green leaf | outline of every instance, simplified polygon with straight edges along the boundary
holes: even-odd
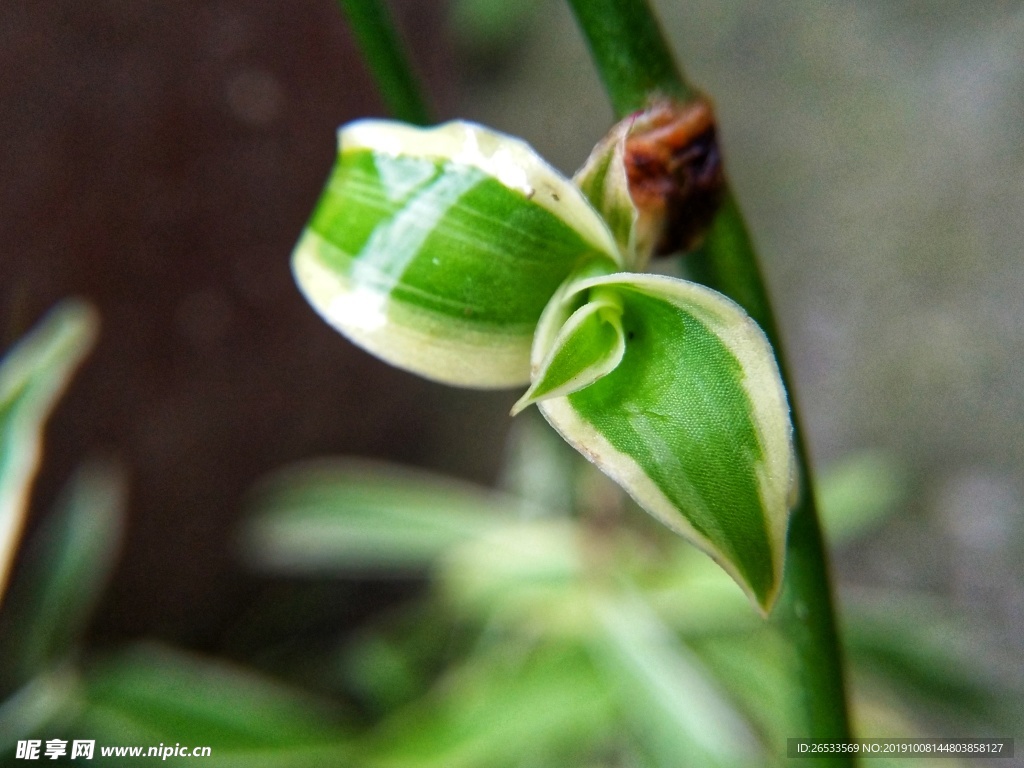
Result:
[[[118,735],[128,741],[139,740],[191,743],[211,746],[215,757],[227,751],[255,752],[272,748],[326,746],[342,747],[348,738],[335,707],[243,669],[158,646],[144,644],[94,666],[86,676],[81,725],[106,738]]]
[[[569,282],[558,294],[540,322],[534,360],[541,363],[557,336],[553,331],[587,299],[615,290],[621,298],[625,350],[616,368],[579,391],[539,402],[542,413],[563,437],[631,494],[643,508],[709,553],[735,580],[764,613],[774,605],[781,583],[787,522],[795,470],[788,405],[775,360],[765,336],[736,303],[702,286],[662,276],[617,274]]]
[[[394,365],[444,383],[482,388],[515,386],[529,381],[529,357],[534,328],[547,302],[567,276],[589,261],[616,263],[621,259],[607,226],[574,185],[549,166],[524,142],[472,124],[457,121],[426,130],[397,123],[365,120],[350,124],[339,131],[339,156],[324,193],[293,255],[293,271],[301,290],[324,319],[352,341]]]
[[[866,451],[842,459],[819,474],[817,491],[823,531],[831,544],[843,544],[880,525],[895,510],[906,494],[908,481],[895,458],[878,451]]]
[[[793,650],[774,622],[761,622],[760,626],[751,628],[747,631],[729,632],[687,637],[686,645],[696,653],[702,665],[760,734],[770,753],[780,755],[785,752],[786,739],[805,728],[801,704],[803,696],[794,668]]]
[[[522,766],[585,766],[580,753],[614,732],[616,724],[609,696],[589,659],[578,647],[546,644],[531,648],[516,642],[481,648],[450,674],[445,676],[429,696],[389,718],[372,735],[364,764],[392,768],[518,768]]]
[[[25,566],[11,590],[12,627],[15,636],[0,639],[0,645],[9,649],[3,662],[15,668],[16,677],[26,678],[69,652],[77,642],[113,568],[123,526],[125,483],[122,470],[117,465],[94,462],[81,467],[66,488],[56,511],[32,539],[25,553]]]
[[[473,485],[411,469],[367,461],[337,459],[306,463],[280,472],[262,485],[253,503],[255,513],[242,538],[249,558],[264,567],[295,572],[335,572],[372,571],[400,573],[426,569],[443,553],[456,544],[479,537],[509,521],[523,509],[523,502]]]
[[[26,338],[8,352],[0,364],[0,601],[3,595],[19,537],[28,500],[31,483],[37,471],[42,452],[42,433],[45,422],[78,365],[91,347],[99,326],[96,314],[89,306],[77,301],[67,301],[54,308]]]
[[[10,754],[15,748],[17,741],[40,733],[47,725],[60,721],[63,715],[77,708],[78,688],[77,674],[67,665],[55,667],[33,678],[27,683],[0,702],[0,754]]]
[[[751,764],[758,755],[756,738],[750,726],[693,653],[680,642],[643,601],[633,596],[626,595],[596,602],[599,630],[590,641],[591,652],[605,674],[618,701],[622,717],[631,723],[660,766],[738,766]]]
[[[937,597],[906,592],[877,594],[869,591],[855,595],[845,603],[849,614],[844,633],[850,656],[860,670],[879,673],[905,701],[920,701],[933,710],[945,710],[954,721],[982,720],[1003,728],[1020,728],[1024,708],[1024,679],[1019,662],[1010,649],[998,645],[978,629],[972,618],[951,608],[947,601]]]
[[[589,587],[584,579],[585,563],[580,530],[567,520],[538,520],[503,526],[488,535],[469,541],[446,553],[440,564],[438,582],[446,603],[461,617],[469,617],[492,626],[536,626],[548,634],[575,633],[588,622],[589,609],[583,596]]]
[[[605,290],[575,311],[560,329],[530,388],[511,410],[514,416],[529,405],[540,400],[569,394],[584,388],[611,371],[620,363],[625,350],[625,338],[621,323],[622,305],[617,293]]]

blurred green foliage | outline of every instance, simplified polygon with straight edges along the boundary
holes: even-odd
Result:
[[[313,595],[317,578],[426,578],[422,594],[332,642],[292,646],[293,656],[247,666],[155,645],[140,645],[101,655],[81,649],[80,632],[116,557],[122,519],[124,481],[116,467],[89,463],[73,477],[59,505],[25,548],[0,641],[0,755],[8,759],[22,738],[94,739],[98,746],[177,744],[211,746],[204,764],[234,766],[358,766],[362,768],[539,768],[543,766],[780,766],[798,715],[789,648],[777,627],[757,617],[736,585],[706,558],[651,522],[608,480],[561,448],[557,438],[528,418],[520,420],[509,454],[506,489],[500,492],[409,469],[362,460],[332,459],[285,468],[256,487],[240,543],[241,555],[259,571],[306,580]],[[978,735],[1012,734],[1024,705],[1021,681],[993,673],[978,652],[979,634],[922,596],[892,593],[883,600],[849,600],[845,612],[859,735],[916,736],[951,723]],[[877,527],[900,505],[906,485],[885,457],[865,454],[827,473],[820,489],[832,543],[839,547]],[[23,430],[13,450],[25,450],[40,437]],[[124,764],[125,758],[95,754],[95,765]],[[298,600],[277,610],[306,610]]]
[[[38,468],[41,452],[43,425],[78,364],[92,345],[97,323],[93,310],[85,304],[68,301],[54,309],[32,332],[4,356],[0,371],[0,602],[2,602],[8,574],[20,534],[32,481]]]
[[[484,502],[460,527],[443,513],[445,493],[464,510],[467,488],[423,476],[420,495],[406,494],[402,515],[416,524],[375,539],[377,567],[363,548],[354,559],[347,544],[338,546],[334,564],[320,548],[309,559],[310,570],[351,576],[353,563],[376,569],[410,550],[410,531],[448,527],[449,542],[419,563],[432,584],[424,599],[363,629],[341,652],[342,689],[373,714],[359,764],[388,766],[697,765],[777,765],[799,717],[788,646],[778,628],[755,617],[737,588],[711,563],[647,522],[628,500],[584,464],[562,478],[570,487],[560,497],[577,499],[577,513],[556,510],[511,514],[508,497],[495,495],[494,508]],[[969,725],[975,733],[1011,733],[1022,701],[1019,681],[997,680],[977,653],[980,635],[920,596],[894,593],[885,602],[850,600],[846,636],[854,672],[860,735],[919,736],[943,725]],[[340,461],[280,473],[257,498],[249,530],[250,556],[270,570],[296,555],[291,543],[311,520],[304,498],[321,501],[315,524],[322,540],[364,542],[363,510],[338,483],[357,476],[360,495],[396,499],[392,487],[409,488],[408,470]],[[820,491],[832,541],[839,547],[872,530],[900,506],[906,487],[899,473],[880,455],[864,454],[827,472]],[[533,458],[551,454],[544,434],[524,426],[514,456]],[[338,501],[330,535],[324,535],[324,506],[332,488]],[[522,467],[512,467],[508,475],[529,487]],[[437,540],[425,533],[421,553],[433,548]],[[276,553],[267,530],[275,530],[282,545]],[[379,494],[369,494],[368,482],[381,483]]]

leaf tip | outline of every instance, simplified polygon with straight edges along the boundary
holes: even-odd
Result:
[[[529,389],[521,398],[514,403],[509,412],[510,417],[515,417],[532,404],[533,404],[534,400],[531,395],[531,391]]]

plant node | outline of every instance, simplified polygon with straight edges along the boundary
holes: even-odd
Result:
[[[677,252],[694,250],[701,242],[722,201],[725,183],[713,110],[705,98],[684,102],[662,100],[628,118],[632,123],[626,138],[624,158],[630,193],[640,215],[656,233],[653,255],[666,256]]]

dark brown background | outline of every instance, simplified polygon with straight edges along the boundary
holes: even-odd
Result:
[[[25,0],[0,7],[0,340],[5,348],[61,298],[77,294],[97,304],[103,321],[101,340],[50,424],[30,531],[78,462],[91,455],[113,456],[126,466],[131,483],[128,528],[122,561],[92,629],[96,641],[155,635],[194,645],[216,648],[224,632],[259,599],[265,586],[239,566],[232,538],[244,505],[244,494],[260,476],[293,460],[329,453],[388,457],[487,480],[496,469],[509,394],[456,393],[382,365],[344,341],[316,317],[294,287],[289,270],[289,252],[308,216],[333,159],[336,126],[355,117],[385,114],[335,2],[242,0],[47,2]],[[452,50],[444,35],[440,3],[392,3],[430,90],[442,107],[451,93]],[[357,605],[346,603],[341,611],[357,612],[386,593],[363,589]]]

